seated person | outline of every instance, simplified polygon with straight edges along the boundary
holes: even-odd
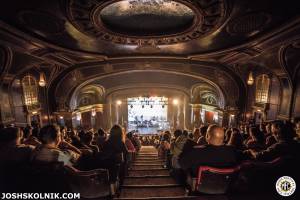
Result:
[[[260,131],[257,127],[254,127],[250,128],[250,138],[247,142],[246,145],[247,149],[252,149],[256,151],[264,150],[266,147],[265,142],[264,133]]]
[[[127,147],[128,151],[133,152],[137,151],[136,150],[132,142],[131,143],[132,136],[133,138],[133,134],[134,133],[130,132],[126,135],[125,143],[126,147]]]
[[[32,155],[32,161],[53,162],[63,162],[65,166],[66,165],[72,166],[76,162],[80,155],[80,151],[73,146],[66,142],[61,140],[61,138],[60,131],[58,127],[53,125],[47,125],[42,128],[39,133],[42,144],[36,147]],[[63,152],[59,147],[60,146],[63,150],[64,148]]]
[[[103,146],[104,144],[107,139],[107,133],[101,128],[99,129],[98,129],[95,139],[94,138],[95,146],[96,144],[101,152],[103,150]]]
[[[82,137],[82,141],[86,147],[93,151],[94,154],[99,152],[99,149],[97,145],[93,145],[92,143],[94,135],[94,134],[90,131],[88,132],[83,136]]]
[[[197,145],[198,140],[200,136],[200,129],[198,128],[196,128],[192,134],[188,136],[188,140],[186,141],[182,150],[183,153],[190,152],[188,151],[192,150],[195,145]]]
[[[200,136],[197,142],[198,145],[203,145],[207,144],[206,138],[206,134],[208,127],[209,126],[202,126],[200,129]]]
[[[181,130],[176,130],[173,135],[178,134],[180,134],[175,132],[179,132],[181,133],[177,138],[171,145],[170,152],[172,156],[172,167],[175,168],[180,168],[178,161],[178,158],[181,153],[185,143],[186,143],[187,139],[187,135],[182,133]]]
[[[162,159],[166,159],[167,154],[170,149],[170,135],[167,133],[165,133],[162,137],[162,141],[161,141],[159,146],[158,149],[158,156]]]
[[[191,151],[184,153],[184,152],[180,155],[179,159],[179,163],[182,169],[187,170],[192,170],[192,175],[196,175],[199,166],[205,166],[203,165],[214,167],[219,167],[219,168],[235,166],[238,160],[238,155],[234,147],[226,145],[224,145],[224,132],[223,128],[222,128],[217,125],[210,125],[208,128],[206,137],[207,145],[194,146]]]
[[[245,150],[246,147],[245,146],[243,142],[243,137],[240,133],[238,129],[234,128],[232,130],[231,136],[228,143],[226,144],[229,146],[231,146],[238,150]],[[248,136],[247,142],[250,138]]]
[[[27,125],[23,130],[23,139],[22,143],[26,145],[31,145],[36,146],[41,144],[39,140],[38,141],[37,137],[33,136],[32,131],[33,130],[31,126]]]
[[[0,163],[13,162],[25,162],[30,160],[30,157],[32,152],[34,148],[33,146],[21,144],[22,133],[21,132],[19,128],[11,127],[7,128],[1,129],[0,134],[0,139],[1,143],[0,150]]]
[[[296,157],[299,152],[300,148],[299,149],[299,144],[294,140],[293,139],[295,135],[295,131],[291,124],[277,121],[278,122],[273,122],[272,126],[272,130],[275,134],[276,143],[272,145],[265,150],[261,151],[249,150],[250,153],[254,159],[264,161],[271,161],[279,157],[284,156],[292,156]],[[276,130],[273,129],[276,127]]]
[[[276,143],[275,133],[276,135],[277,133],[278,132],[280,128],[277,124],[281,122],[277,121],[274,121],[273,123],[267,125],[266,128],[267,134],[266,132],[265,139],[266,140],[265,143],[267,147],[270,147],[272,145]]]

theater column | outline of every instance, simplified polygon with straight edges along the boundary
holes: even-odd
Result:
[[[104,126],[104,120],[103,109],[104,105],[102,104],[97,104],[97,106],[96,107],[92,109],[92,116],[93,128],[96,130],[100,129],[98,128],[103,128]]]
[[[192,124],[194,128],[196,128],[200,127],[201,123],[202,123],[201,116],[201,105],[199,104],[191,104],[192,106]]]

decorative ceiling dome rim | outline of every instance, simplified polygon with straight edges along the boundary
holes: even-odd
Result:
[[[114,31],[106,27],[101,19],[98,17],[103,9],[117,2],[125,1],[123,0],[108,0],[108,1],[95,7],[91,13],[91,18],[97,27],[102,27],[100,28],[106,31],[106,32],[119,37],[126,37],[134,39],[142,39],[140,40],[147,39],[149,40],[154,39],[161,39],[173,37],[186,34],[196,28],[196,26],[202,22],[203,21],[203,17],[200,10],[196,8],[193,4],[188,4],[186,0],[172,0],[172,1],[180,3],[184,5],[193,11],[194,16],[193,23],[189,27],[184,30],[177,33],[161,35],[157,35],[141,36],[130,34],[122,34]]]
[[[204,3],[201,4],[202,1],[186,0],[172,0],[172,2],[176,2],[185,6],[193,12],[194,16],[193,23],[181,31],[167,34],[157,35],[154,34],[150,35],[143,35],[141,36],[130,33],[119,33],[105,26],[100,16],[102,10],[115,3],[125,1],[123,0],[115,0],[87,1],[86,5],[80,5],[82,1],[68,0],[67,3],[67,14],[70,21],[78,30],[92,37],[102,40],[118,44],[135,45],[167,45],[185,42],[204,37],[214,32],[226,21],[227,13],[227,0],[212,1],[209,5],[204,6]]]

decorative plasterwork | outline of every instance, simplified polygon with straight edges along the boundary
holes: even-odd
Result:
[[[113,31],[104,26],[100,16],[101,11],[108,6],[121,0],[101,0],[97,1],[91,0],[82,1],[72,0],[68,0],[66,5],[68,18],[74,26],[82,32],[98,39],[115,43],[131,45],[160,45],[180,43],[203,37],[211,33],[221,26],[227,15],[226,10],[227,12],[226,0],[200,0],[196,1],[192,0],[175,0],[171,2],[185,5],[193,11],[195,16],[192,25],[188,28],[186,30],[175,33],[164,35],[157,35],[137,36],[131,33],[125,34],[121,34]],[[160,5],[159,1],[157,5],[158,9]]]

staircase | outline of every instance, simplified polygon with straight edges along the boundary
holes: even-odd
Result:
[[[143,146],[137,156],[130,170],[128,175],[125,179],[121,189],[120,195],[118,199],[128,200],[141,199],[187,199],[192,198],[185,196],[185,190],[182,186],[178,185],[172,177],[170,177],[168,169],[163,168],[163,160],[158,158],[156,149],[151,146]]]

